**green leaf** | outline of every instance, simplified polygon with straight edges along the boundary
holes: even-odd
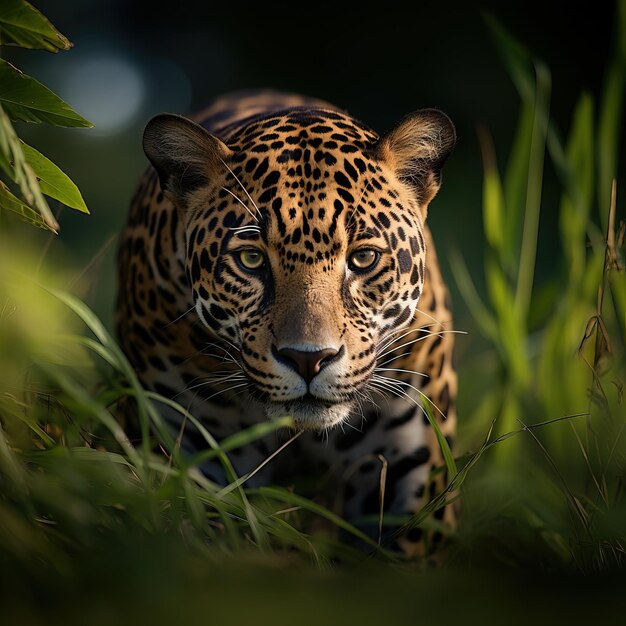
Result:
[[[0,6],[0,44],[20,47],[44,49],[51,52],[69,49],[73,44],[56,29],[49,20],[30,4],[24,0],[3,0]]]
[[[226,438],[222,441],[217,449],[208,449],[198,453],[188,462],[189,466],[198,466],[217,456],[221,453],[227,453],[234,449],[240,448],[247,445],[280,429],[293,427],[293,418],[289,416],[285,416],[274,420],[255,424]]]
[[[437,419],[434,414],[432,407],[432,401],[424,396],[421,405],[425,415],[434,431],[447,468],[448,476],[448,480],[451,481],[455,478],[458,472],[456,464],[449,445],[438,424]]]
[[[17,135],[9,118],[2,106],[0,106],[0,150],[1,156],[0,165],[14,182],[19,186],[21,194],[27,205],[41,214],[43,220],[53,232],[57,232],[58,225],[42,193],[39,182],[32,168],[26,161],[21,141]]]
[[[9,146],[4,135],[2,131],[1,124],[2,120],[0,118],[0,167],[4,172],[9,177],[14,180],[14,176],[15,174],[10,157]],[[1,117],[1,110],[0,115]]]
[[[516,267],[519,253],[521,235],[521,218],[523,214],[526,200],[529,163],[531,149],[532,131],[534,120],[534,102],[522,102],[519,118],[512,147],[509,154],[503,184],[505,199],[506,213],[504,217],[504,234],[507,269]]]
[[[506,212],[503,188],[499,172],[497,167],[495,153],[491,139],[487,131],[482,128],[479,133],[484,168],[483,187],[483,217],[486,237],[489,243],[497,253],[500,259],[505,255],[506,243],[504,239],[504,221]]]
[[[495,43],[520,96],[522,102],[516,134],[509,158],[505,175],[503,188],[505,199],[506,212],[504,216],[504,247],[508,269],[517,267],[520,244],[521,219],[525,207],[535,112],[535,94],[536,90],[532,57],[528,50],[518,41],[492,16],[486,14],[485,18]]]
[[[33,78],[24,74],[8,62],[0,59],[0,102],[11,119],[37,123],[48,123],[56,126],[71,127],[89,127],[94,126],[78,114],[66,103],[49,89]]]
[[[594,170],[594,110],[592,96],[587,93],[582,93],[574,112],[572,125],[566,149],[566,158],[569,170],[572,174],[570,187],[563,195],[559,212],[561,234],[568,270],[572,279],[582,276],[586,258],[586,244],[585,235],[593,198]]]
[[[291,506],[296,506],[309,511],[326,519],[339,528],[349,533],[358,538],[373,548],[378,550],[379,546],[368,536],[348,522],[328,509],[310,500],[281,487],[260,487],[247,490],[249,494],[254,495],[256,494],[277,500]]]
[[[487,13],[484,16],[485,21],[500,52],[500,56],[504,62],[511,77],[523,101],[531,103],[534,99],[535,88],[533,80],[533,62],[532,58],[524,46],[519,43],[493,16]]]
[[[498,338],[498,329],[495,317],[488,309],[483,302],[477,291],[470,273],[465,262],[457,249],[452,248],[449,253],[450,254],[449,261],[455,281],[476,324],[480,331],[485,337],[495,343]]]
[[[520,252],[517,286],[515,297],[515,307],[521,321],[526,322],[528,315],[532,293],[535,270],[539,221],[543,183],[544,163],[549,122],[549,106],[551,91],[551,77],[548,68],[538,59],[535,63],[536,86],[535,91],[535,103],[528,171],[528,176],[523,228]]]
[[[7,210],[17,214],[25,221],[39,228],[49,230],[53,230],[43,219],[40,214],[35,211],[12,193],[4,183],[0,180],[0,210]]]
[[[79,190],[72,180],[56,165],[46,157],[32,147],[26,144],[22,144],[22,148],[26,161],[30,166],[39,181],[41,191],[48,196],[61,202],[67,206],[78,210],[85,213],[90,213]]]

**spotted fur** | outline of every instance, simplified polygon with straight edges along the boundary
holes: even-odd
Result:
[[[146,127],[143,146],[152,165],[137,190],[120,246],[117,328],[123,346],[144,385],[188,407],[218,439],[259,421],[290,414],[304,434],[254,478],[255,482],[290,481],[294,473],[328,479],[345,515],[351,520],[380,511],[380,466],[387,466],[384,511],[398,513],[414,512],[441,488],[443,476],[431,471],[442,465],[440,449],[421,407],[427,397],[446,437],[452,438],[455,425],[456,374],[453,366],[450,304],[429,230],[424,222],[429,204],[439,188],[441,169],[455,142],[454,128],[444,113],[427,109],[409,115],[382,137],[340,109],[322,101],[277,93],[246,93],[223,97],[197,118],[199,124],[171,114],[156,117]],[[232,456],[239,474],[253,469],[280,444],[276,437],[268,437]],[[182,447],[191,452],[205,445],[200,433],[188,423],[182,435]],[[181,416],[163,406],[163,414],[177,432],[181,428]],[[225,480],[218,467],[208,466],[204,471],[217,482]],[[376,259],[365,271],[354,265],[357,258]],[[409,552],[420,538],[418,530],[405,540]],[[247,259],[262,260],[263,266],[252,269],[242,264]],[[452,516],[447,508],[439,516]]]

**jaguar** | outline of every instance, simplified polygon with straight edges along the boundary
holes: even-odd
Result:
[[[382,136],[336,106],[319,99],[277,92],[238,92],[220,98],[193,119],[171,114],[156,115],[146,126],[142,144],[150,165],[135,193],[119,246],[116,324],[121,345],[145,387],[179,403],[200,421],[198,425],[163,401],[161,411],[185,455],[207,448],[204,427],[219,441],[246,427],[291,415],[294,430],[289,436],[276,432],[230,453],[233,466],[240,476],[256,470],[249,484],[291,484],[296,475],[324,484],[345,517],[376,536],[371,519],[378,515],[399,516],[415,512],[444,488],[446,477],[440,435],[452,446],[456,421],[457,378],[453,363],[454,341],[449,297],[426,218],[429,206],[441,186],[442,168],[457,139],[451,119],[437,109],[422,109],[408,115]],[[408,554],[423,551],[424,537],[420,528],[408,531],[399,543]],[[212,480],[223,485],[227,479],[220,465],[208,463],[201,470]],[[447,505],[434,514],[445,523],[454,523],[454,508]]]

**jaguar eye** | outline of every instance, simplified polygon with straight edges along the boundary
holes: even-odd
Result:
[[[362,271],[370,269],[376,264],[380,256],[377,251],[370,249],[364,249],[354,252],[349,258],[349,266],[352,271]]]
[[[238,257],[241,265],[248,270],[259,270],[265,265],[265,257],[263,253],[257,250],[251,249],[247,249],[239,252]]]

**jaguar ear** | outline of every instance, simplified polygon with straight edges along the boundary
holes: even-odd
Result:
[[[150,120],[145,129],[143,137],[143,150],[158,174],[162,189],[176,205],[185,204],[185,196],[208,182],[212,173],[224,169],[224,161],[233,155],[233,151],[219,139],[194,122],[181,116],[169,114],[161,114]]]
[[[399,179],[410,185],[415,191],[425,216],[428,205],[440,188],[442,167],[450,154],[456,142],[456,132],[453,124],[446,114],[436,109],[423,109],[407,115],[388,133],[380,139],[376,145],[377,157],[387,162],[396,173]]]

